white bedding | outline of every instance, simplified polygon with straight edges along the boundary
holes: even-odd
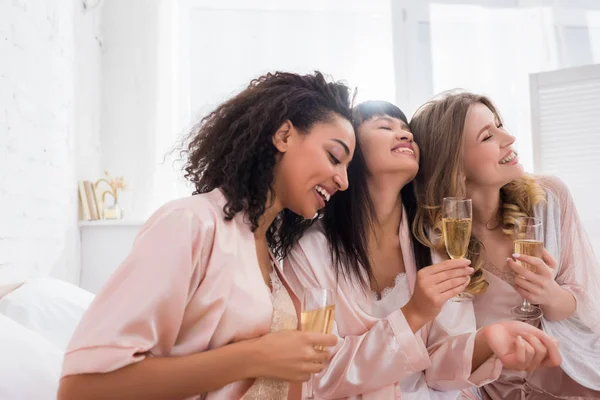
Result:
[[[23,284],[11,282],[12,291],[6,295],[8,285],[1,286],[6,289],[0,301],[0,400],[55,400],[61,370],[64,351],[81,317],[93,299],[93,294],[67,282],[48,277],[28,278]]]
[[[36,400],[55,399],[59,380],[63,356],[62,351],[38,334],[29,330],[7,317],[0,314],[0,400]]]

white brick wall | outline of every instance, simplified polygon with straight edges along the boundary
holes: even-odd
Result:
[[[78,281],[77,199],[76,184],[78,167],[87,162],[86,172],[95,173],[98,168],[99,152],[97,144],[98,115],[97,104],[100,47],[95,37],[97,22],[91,10],[84,13],[79,0],[2,0],[0,4],[0,264],[14,271],[50,273],[74,282]]]

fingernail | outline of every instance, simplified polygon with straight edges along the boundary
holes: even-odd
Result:
[[[466,259],[467,265],[470,265],[472,262],[470,259]]]
[[[519,335],[517,338],[517,339],[519,342],[523,342],[525,340],[522,338],[523,337]]]
[[[507,257],[506,261],[508,262],[509,261],[513,259],[511,257]]]
[[[467,271],[471,274],[474,272],[474,268],[470,267],[467,267]]]
[[[512,256],[514,258],[519,258],[520,256],[521,255],[517,253],[513,253]]]

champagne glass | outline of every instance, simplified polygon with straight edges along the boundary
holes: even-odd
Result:
[[[331,333],[335,316],[335,294],[333,290],[320,288],[306,288],[302,299],[301,328],[302,331],[327,334]],[[307,395],[306,399],[314,399],[313,384],[313,376],[307,383]],[[323,351],[323,346],[317,346],[316,350]]]
[[[443,237],[447,253],[451,259],[460,259],[465,258],[470,240],[472,227],[472,203],[471,199],[449,197],[443,199],[442,218],[442,223]],[[465,291],[455,296],[451,301],[460,302],[472,301],[473,295]]]
[[[536,218],[528,217],[521,217],[516,219],[514,226],[514,253],[525,255],[541,259],[544,247],[543,225],[542,221]],[[541,318],[543,314],[540,307],[533,305],[527,300],[523,298],[523,303],[519,306],[512,307],[512,315],[518,319],[526,322],[535,321]],[[533,265],[520,261],[516,261],[526,269],[530,271],[535,272],[537,268]]]

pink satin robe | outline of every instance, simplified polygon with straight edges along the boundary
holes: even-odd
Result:
[[[554,176],[535,176],[538,182],[546,192],[546,201],[535,207],[535,216],[543,221],[545,233],[545,247],[558,263],[555,279],[559,285],[573,294],[577,303],[575,314],[563,321],[550,321],[542,318],[542,329],[560,340],[560,349],[563,359],[560,367],[538,369],[532,373],[505,370],[499,379],[479,391],[484,399],[501,400],[539,400],[556,398],[573,400],[600,399],[600,270],[600,266],[595,256],[577,213],[574,203],[565,184]],[[510,308],[522,304],[522,298],[510,283],[515,274],[506,264],[498,272],[485,265],[484,274],[489,284],[487,292],[475,297],[473,303],[478,327],[504,320],[513,319]]]
[[[317,224],[304,234],[289,256],[284,261],[284,273],[299,297],[305,287],[337,288],[334,332],[339,338],[338,345],[332,350],[334,354],[328,366],[315,379],[315,390],[317,397],[324,399],[337,399],[390,400],[411,398],[420,400],[437,399],[456,399],[461,388],[483,385],[496,379],[502,370],[502,364],[496,357],[492,357],[471,374],[472,357],[475,335],[475,325],[474,312],[471,303],[448,302],[436,319],[414,334],[400,309],[393,312],[384,319],[374,318],[369,312],[373,301],[371,293],[341,277],[337,283],[326,238]],[[409,231],[404,213],[399,232],[407,278],[412,292],[416,277],[416,268]],[[425,374],[415,394],[401,393],[400,382],[414,374]]]
[[[230,221],[225,221],[222,210],[226,200],[219,189],[211,192],[170,202],[158,210],[143,226],[135,242],[131,253],[98,294],[76,330],[65,355],[63,375],[110,372],[151,356],[162,357],[187,355],[213,349],[232,343],[261,336],[270,331],[273,309],[270,290],[265,284],[257,262],[254,237],[241,212]],[[235,382],[208,394],[206,399],[241,399],[254,380]],[[290,398],[298,398],[300,385],[290,385]],[[290,290],[297,310],[300,303]]]

